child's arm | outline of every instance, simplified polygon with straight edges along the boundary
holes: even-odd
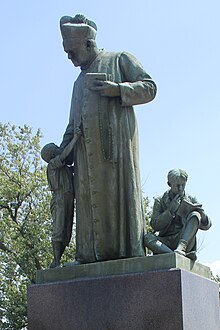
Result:
[[[61,162],[62,161],[64,161],[67,157],[69,155],[78,139],[82,134],[81,130],[78,128],[76,128],[75,131],[74,137],[72,139],[69,143],[64,149],[60,155]]]

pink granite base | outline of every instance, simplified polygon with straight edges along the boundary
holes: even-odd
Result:
[[[198,330],[219,330],[218,285],[210,280],[183,270],[176,269],[172,270],[156,271],[123,275],[106,276],[98,278],[80,279],[69,281],[31,285],[28,289],[28,330],[35,330],[130,330],[161,330]]]

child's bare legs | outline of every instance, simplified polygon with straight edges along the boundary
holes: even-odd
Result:
[[[60,260],[65,249],[65,245],[62,244],[62,242],[52,242],[53,251],[54,257],[54,259],[50,266],[50,268],[55,268],[60,267]]]

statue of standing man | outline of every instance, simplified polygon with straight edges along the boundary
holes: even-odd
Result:
[[[75,17],[65,16],[61,18],[60,25],[64,50],[75,67],[80,67],[81,71],[74,85],[69,122],[63,137],[61,148],[65,147],[73,137],[75,128],[79,127],[82,133],[75,146],[68,163],[74,162],[74,180],[76,204],[76,260],[80,263],[85,263],[132,257],[140,257],[145,255],[144,242],[144,232],[145,222],[143,214],[138,152],[138,130],[133,105],[147,103],[153,100],[156,94],[156,85],[134,56],[128,53],[107,52],[98,48],[95,41],[97,28],[95,23],[89,20],[84,15],[76,15]]]

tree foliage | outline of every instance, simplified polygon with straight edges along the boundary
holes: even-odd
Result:
[[[152,207],[150,206],[150,202],[148,197],[143,197],[143,208],[145,220],[146,228],[146,232],[152,232],[153,230],[151,226],[150,225],[150,220],[152,213]]]
[[[40,145],[41,133],[39,129],[34,135],[32,129],[26,125],[17,127],[14,125],[0,123],[0,329],[26,329],[27,323],[27,309],[26,294],[27,286],[35,283],[35,278],[36,270],[48,267],[52,260],[51,237],[51,216],[49,207],[51,198],[46,177],[46,166],[42,164],[40,156]],[[70,246],[65,252],[63,256],[63,262],[68,262],[73,260],[74,247],[74,240],[72,240]],[[149,201],[147,197],[144,198],[144,211],[147,227],[149,227],[149,218],[150,214],[149,205]]]
[[[42,163],[40,156],[40,143],[41,133],[39,129],[34,136],[31,128],[27,126],[19,127],[9,124],[0,124],[0,329],[23,329],[26,325],[26,291],[27,285],[35,283],[35,276],[36,270],[47,267],[52,258],[50,241],[51,231],[51,222],[49,206],[50,196],[47,185],[45,166]]]

